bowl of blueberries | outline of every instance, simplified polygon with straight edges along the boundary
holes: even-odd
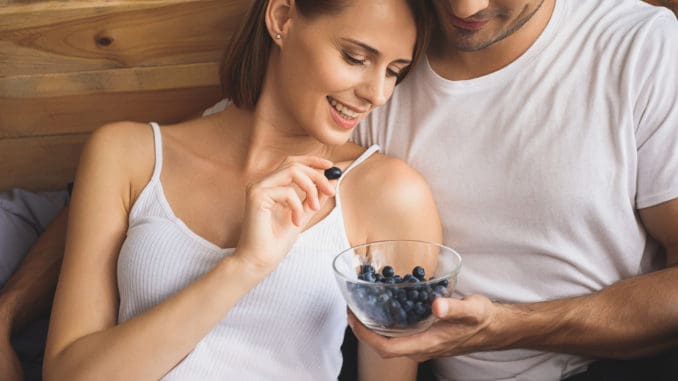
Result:
[[[367,327],[384,336],[395,337],[408,335],[424,331],[430,327],[436,319],[431,310],[432,303],[436,298],[452,296],[461,266],[461,256],[451,248],[431,242],[408,240],[390,240],[374,242],[356,246],[339,253],[333,260],[333,268],[338,285],[349,307],[356,317]]]

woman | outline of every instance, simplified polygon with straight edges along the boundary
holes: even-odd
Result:
[[[419,0],[320,1],[256,0],[225,61],[223,76],[227,95],[234,104],[214,115],[167,127],[127,122],[105,126],[94,133],[83,152],[73,196],[65,256],[52,315],[45,360],[45,379],[223,379],[336,379],[341,366],[340,346],[346,324],[345,304],[334,281],[331,266],[333,256],[350,245],[391,238],[441,240],[438,216],[429,190],[418,174],[401,162],[347,142],[355,125],[373,108],[385,102],[425,45],[427,16]],[[412,379],[416,366],[408,360],[383,360],[361,349],[360,374],[367,379]],[[322,172],[334,165],[345,170],[339,181],[325,179]]]

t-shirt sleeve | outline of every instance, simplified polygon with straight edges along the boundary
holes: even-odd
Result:
[[[365,147],[368,147],[375,143],[371,132],[374,127],[374,116],[373,118],[374,111],[372,113],[362,120],[359,125],[354,131],[350,140],[355,143]]]
[[[678,197],[678,22],[673,14],[666,11],[648,23],[646,32],[639,48],[635,66],[632,70],[637,89],[637,94],[633,111],[636,125],[636,140],[638,156],[638,169],[636,203],[637,208],[649,207]]]

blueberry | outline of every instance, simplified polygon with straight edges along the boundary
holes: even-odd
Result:
[[[434,288],[434,292],[440,296],[447,296],[448,292],[446,287],[440,284],[439,284]]]
[[[400,302],[402,303],[408,300],[407,293],[407,291],[403,289],[398,289],[395,293],[396,299]]]
[[[420,266],[415,266],[411,274],[406,274],[402,277],[396,273],[391,265],[384,266],[379,273],[375,272],[375,267],[369,264],[360,265],[358,278],[367,282],[383,284],[383,286],[378,286],[362,284],[349,287],[353,299],[357,306],[369,316],[372,321],[386,328],[405,328],[416,324],[431,315],[431,304],[435,298],[448,295],[447,287],[448,281],[444,279],[432,285],[421,284],[425,279],[425,270]],[[388,285],[405,282],[403,286],[393,287]]]
[[[373,306],[377,304],[377,298],[375,295],[369,294],[365,299],[365,304],[371,306]]]
[[[423,317],[426,313],[426,307],[420,302],[416,302],[414,307],[414,311],[418,316],[422,316]]]
[[[425,271],[423,267],[419,266],[415,266],[413,270],[412,271],[412,275],[419,279],[420,280],[425,280]]]
[[[393,277],[385,276],[382,280],[383,283],[388,284],[394,284],[396,283],[396,279]]]
[[[366,298],[367,294],[367,292],[363,289],[356,289],[353,294],[358,300],[362,300]]]
[[[373,266],[369,264],[364,264],[366,265],[362,265],[361,268],[360,272],[361,274],[368,273],[375,273],[375,270]]]
[[[342,172],[340,168],[336,167],[327,168],[324,172],[325,177],[330,180],[337,179],[341,176]]]
[[[382,304],[388,302],[391,298],[390,296],[385,293],[378,295],[377,298],[377,303]]]
[[[384,277],[393,277],[395,274],[393,267],[389,266],[384,266],[382,270],[382,273]]]

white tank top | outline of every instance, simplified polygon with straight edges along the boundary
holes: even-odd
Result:
[[[223,380],[228,379],[251,380],[324,380],[337,379],[342,363],[340,348],[346,324],[346,306],[334,279],[331,263],[334,256],[350,246],[345,230],[339,188],[343,178],[349,171],[379,149],[376,145],[369,148],[345,170],[337,185],[335,208],[323,219],[302,233],[296,243],[277,269],[241,299],[223,319],[196,346],[192,352],[165,376],[163,380]],[[211,269],[225,256],[233,253],[234,248],[220,248],[190,230],[173,212],[165,197],[160,179],[162,167],[162,142],[159,126],[152,122],[155,142],[155,167],[151,179],[133,206],[129,218],[129,228],[118,259],[117,274],[120,302],[118,322],[123,322],[151,308],[185,287]]]

